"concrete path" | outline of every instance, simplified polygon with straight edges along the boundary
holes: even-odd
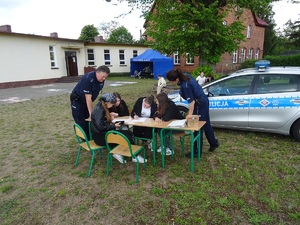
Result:
[[[0,89],[0,105],[3,104],[20,102],[32,99],[42,98],[45,97],[58,95],[68,93],[70,94],[77,82],[75,83],[55,83],[43,85],[29,86],[14,88],[4,89]],[[128,84],[137,83],[135,82],[127,82],[109,81],[105,81],[105,86],[118,86]]]

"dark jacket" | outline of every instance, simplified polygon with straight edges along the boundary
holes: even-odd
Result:
[[[120,104],[119,106],[115,106],[109,109],[110,112],[114,112],[119,114],[117,115],[121,117],[124,116],[129,116],[129,111],[127,106],[124,100],[122,100],[121,99]]]
[[[154,120],[156,116],[157,117],[163,120],[164,121],[168,121],[174,119],[184,119],[183,115],[181,114],[179,110],[175,104],[172,100],[169,100],[168,107],[166,109],[165,114],[161,117],[156,115],[158,114],[156,112],[155,115],[153,116]]]
[[[131,113],[131,117],[135,117],[133,116],[136,115],[140,117],[142,117],[141,114],[142,109],[143,99],[147,97],[140,97],[136,102]],[[154,114],[157,110],[157,106],[155,102],[153,100],[153,103],[151,105],[151,111],[150,118],[153,118]]]
[[[99,101],[96,105],[92,112],[91,117],[91,126],[92,132],[102,133],[104,134],[110,130],[115,130],[115,128],[116,128],[114,123],[109,123],[107,120],[105,110],[102,105],[102,101]]]

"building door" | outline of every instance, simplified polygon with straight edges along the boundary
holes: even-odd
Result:
[[[76,51],[66,51],[65,54],[66,66],[67,72],[67,76],[78,76],[78,71],[77,60]]]

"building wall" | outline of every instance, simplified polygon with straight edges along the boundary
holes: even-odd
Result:
[[[70,39],[58,38],[57,35],[51,37],[14,33],[6,31],[0,32],[0,88],[5,88],[38,84],[51,83],[62,77],[67,76],[67,67],[65,55],[65,51],[70,51],[75,52],[77,58],[77,62],[78,75],[83,75],[88,64],[87,49],[93,48],[95,53],[95,64],[94,69],[104,64],[104,49],[110,49],[111,63],[112,64],[108,65],[113,73],[122,72],[130,72],[130,60],[133,56],[133,50],[137,50],[138,54],[143,53],[149,47],[144,45],[127,45],[117,44],[95,43],[91,43],[87,45],[82,41]],[[53,46],[56,62],[56,67],[52,69],[51,64],[49,46]],[[125,65],[120,65],[119,54],[120,49],[125,51]]]

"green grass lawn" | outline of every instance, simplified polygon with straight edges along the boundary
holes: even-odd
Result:
[[[228,130],[214,129],[221,145],[214,153],[208,152],[208,143],[204,137],[204,151],[201,163],[195,162],[195,173],[190,173],[190,160],[181,156],[179,140],[176,140],[175,158],[167,156],[165,168],[161,168],[161,158],[157,158],[157,165],[153,167],[150,150],[147,153],[148,157],[147,169],[140,168],[139,184],[135,184],[135,164],[129,161],[124,167],[115,160],[110,175],[106,176],[106,149],[102,160],[96,158],[91,177],[87,177],[90,158],[89,152],[82,152],[78,167],[74,166],[77,153],[77,146],[73,131],[73,123],[68,94],[11,104],[0,105],[1,148],[0,161],[0,224],[25,224],[29,225],[54,224],[148,224],[152,225],[183,224],[189,225],[193,224],[280,224],[284,225],[300,224],[300,165],[300,144],[289,136]],[[138,97],[152,94],[152,87],[157,81],[145,79],[109,78],[114,80],[135,81],[139,83],[115,87],[105,87],[102,91],[118,91],[131,108]],[[186,153],[189,147],[187,142]]]

